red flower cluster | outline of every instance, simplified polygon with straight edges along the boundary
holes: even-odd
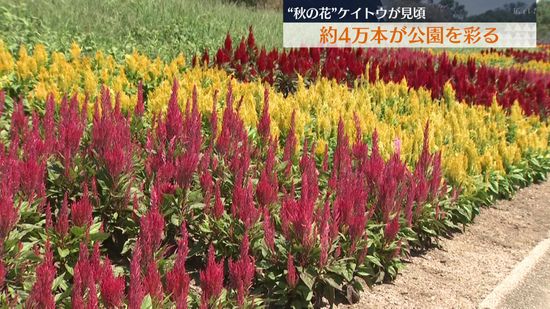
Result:
[[[515,69],[501,69],[483,65],[477,65],[473,59],[465,63],[460,63],[455,59],[451,59],[444,53],[437,55],[424,51],[404,49],[310,49],[274,50],[268,53],[262,48],[260,52],[253,39],[253,33],[250,31],[248,40],[242,39],[236,49],[232,50],[231,38],[228,33],[224,47],[219,49],[215,58],[215,65],[235,73],[236,77],[244,81],[259,79],[274,85],[285,94],[293,90],[293,82],[298,74],[309,80],[325,77],[353,86],[355,80],[366,76],[371,83],[378,80],[400,82],[405,78],[413,89],[423,87],[431,90],[434,98],[442,98],[444,85],[449,81],[455,87],[457,98],[470,104],[491,105],[495,96],[500,105],[508,108],[517,100],[526,114],[547,117],[550,107],[550,74],[533,72]],[[513,51],[518,58],[536,59],[549,56],[543,52],[539,55],[532,52]]]
[[[224,304],[225,300],[242,307],[255,302],[251,299],[264,290],[263,285],[299,291],[303,273],[308,267],[329,269],[332,263],[347,259],[363,264],[370,249],[367,238],[372,228],[383,234],[381,246],[394,248],[391,253],[397,256],[396,244],[406,240],[399,236],[403,228],[417,228],[419,223],[444,219],[444,210],[433,211],[446,189],[441,176],[441,156],[428,150],[428,125],[425,132],[424,150],[414,169],[408,168],[401,158],[399,141],[390,160],[385,161],[379,151],[377,134],[367,137],[358,128],[355,140],[351,141],[345,133],[343,123],[339,124],[336,149],[321,156],[315,154],[315,141],[297,139],[294,114],[289,131],[283,133],[284,151],[278,153],[279,141],[270,135],[269,92],[265,92],[258,137],[249,133],[238,113],[240,102],[236,102],[229,86],[219,136],[216,96],[212,115],[203,119],[199,112],[196,90],[183,110],[178,103],[178,85],[175,81],[166,116],[156,115],[149,125],[134,127],[132,117],[141,115],[141,106],[134,115],[123,115],[116,100],[113,108],[108,90],[103,90],[101,100],[95,103],[93,122],[89,124],[75,97],[62,100],[58,110],[50,96],[44,116],[26,115],[21,102],[16,105],[11,116],[10,147],[0,148],[0,244],[7,239],[19,220],[35,220],[22,226],[38,226],[47,241],[43,262],[30,264],[25,271],[36,271],[36,280],[27,302],[29,307],[50,308],[71,303],[75,308],[118,307],[140,308],[147,294],[155,304],[187,308],[190,292],[190,273],[200,271],[201,307]],[[13,275],[11,255],[0,254],[0,278]],[[20,201],[36,201],[36,215],[20,215]],[[273,283],[255,268],[267,265],[278,280],[286,280],[287,284]],[[69,291],[52,285],[58,270],[72,285]],[[113,266],[125,268],[130,280],[115,274]],[[113,213],[104,205],[117,200],[117,211]],[[112,179],[122,183],[122,191],[111,184]],[[37,171],[38,175],[25,180],[29,171]],[[304,143],[301,151],[296,151],[298,143]],[[204,257],[205,263],[197,262],[197,258]],[[7,278],[5,282],[14,282],[14,278]]]

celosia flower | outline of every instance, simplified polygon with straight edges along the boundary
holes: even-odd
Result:
[[[134,115],[139,117],[143,116],[145,108],[144,105],[144,96],[143,83],[141,79],[138,84],[137,101],[136,105],[134,109]]]
[[[2,189],[0,192],[0,243],[4,240],[15,226],[19,218],[19,211],[14,204],[13,197],[6,186],[2,182]]]
[[[257,220],[259,216],[258,211],[254,205],[253,194],[253,187],[252,182],[250,179],[247,186],[243,186],[236,184],[234,188],[232,200],[232,214],[243,222],[245,229],[249,229]]]
[[[270,138],[271,133],[270,132],[270,126],[271,122],[269,110],[269,89],[267,86],[264,91],[264,104],[263,109],[260,120],[258,124],[258,131],[260,136],[264,142],[267,142]]]
[[[206,268],[200,272],[200,284],[202,291],[201,300],[201,304],[207,304],[219,297],[223,287],[224,272],[223,265],[223,258],[220,262],[216,262],[215,251],[213,245],[210,245],[208,252],[208,258]]]
[[[188,232],[183,221],[181,229],[181,238],[178,242],[178,246],[175,263],[173,269],[169,271],[166,275],[167,290],[171,293],[171,297],[175,300],[177,309],[187,309],[187,299],[189,291],[190,280],[190,276],[187,274],[185,265],[189,249],[188,248]]]
[[[213,214],[215,219],[219,219],[223,216],[224,210],[224,205],[221,198],[221,193],[219,180],[215,185],[215,191],[214,189],[215,194],[215,198]]]
[[[164,295],[163,293],[162,284],[160,280],[160,275],[156,261],[153,259],[148,265],[147,273],[145,277],[144,283],[146,292],[148,294],[157,301],[162,301]]]
[[[14,103],[13,112],[12,112],[10,129],[13,135],[14,134],[20,134],[24,133],[27,129],[28,124],[27,123],[27,119],[25,115],[23,105],[22,98],[17,102],[19,103]]]
[[[158,206],[154,203],[151,208],[147,212],[140,220],[140,243],[143,250],[143,257],[145,261],[149,261],[152,257],[155,251],[159,248],[164,232],[164,218],[160,212]]]
[[[65,193],[64,198],[61,209],[58,211],[55,229],[56,229],[57,234],[61,236],[62,238],[66,236],[68,234],[69,226],[68,220],[69,220],[68,198],[67,193]]]
[[[129,302],[128,304],[130,309],[140,309],[141,307],[142,301],[145,295],[145,288],[142,276],[141,265],[142,257],[140,241],[139,238],[134,247],[132,259],[130,265],[130,273],[129,296]]]
[[[101,296],[103,304],[106,308],[116,308],[121,306],[123,297],[124,297],[125,283],[124,277],[115,277],[113,273],[111,264],[109,259],[106,257],[102,267],[102,275],[100,283],[100,288]]]
[[[386,224],[384,232],[384,235],[387,241],[393,241],[396,237],[398,233],[400,228],[399,221],[399,214],[396,214],[393,219],[389,220]]]
[[[268,248],[270,249],[273,254],[275,251],[275,229],[269,213],[269,210],[266,206],[263,211],[263,223],[264,239]]]
[[[178,93],[179,85],[177,79],[174,79],[172,89],[172,93],[168,104],[168,108],[166,116],[166,124],[165,122],[166,130],[166,140],[169,141],[176,137],[181,136],[183,131],[183,117],[180,108],[178,104]]]
[[[93,221],[92,213],[93,207],[91,203],[90,203],[88,191],[88,187],[85,183],[83,190],[83,194],[82,198],[78,201],[72,204],[71,209],[71,219],[73,224],[80,227],[85,226],[89,226]]]
[[[246,233],[241,244],[241,250],[240,257],[237,261],[229,260],[229,275],[231,282],[233,288],[237,290],[238,305],[242,307],[244,305],[245,299],[252,284],[255,272],[255,258],[249,255],[249,241],[248,236]]]
[[[117,178],[122,174],[128,172],[132,164],[132,147],[130,127],[127,119],[121,115],[118,108],[112,109],[110,96],[108,89],[102,89],[102,110],[100,116],[98,106],[96,101],[92,133],[92,148],[97,155],[97,159],[104,163],[112,178]],[[119,106],[118,102],[115,106]]]
[[[288,134],[285,142],[285,146],[283,156],[283,161],[287,162],[286,172],[287,176],[290,172],[292,163],[291,161],[295,151],[297,140],[296,142],[295,128],[296,124],[295,123],[295,112],[294,110],[292,114],[290,130]]]
[[[42,262],[36,269],[36,280],[32,288],[26,303],[26,308],[36,308],[55,309],[55,303],[54,296],[52,292],[52,287],[56,272],[53,259],[53,253],[52,253],[49,240],[46,243],[44,257]]]
[[[7,273],[5,265],[2,259],[0,259],[0,288],[3,288],[4,286],[6,274]]]
[[[294,259],[293,255],[289,253],[288,255],[287,264],[287,271],[286,280],[288,285],[293,289],[297,286],[298,280],[298,278],[296,268],[294,265]]]

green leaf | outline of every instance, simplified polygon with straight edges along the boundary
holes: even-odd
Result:
[[[315,281],[315,278],[311,275],[305,271],[300,273],[300,277],[306,286],[310,289],[312,289]]]
[[[377,266],[381,267],[382,269],[383,267],[383,265],[382,265],[380,260],[376,257],[371,255],[367,255],[366,259]]]
[[[141,309],[149,309],[153,308],[151,296],[149,295],[150,294],[146,295],[142,302],[141,307]]]
[[[62,248],[58,247],[57,249],[58,253],[61,258],[64,258],[70,254],[70,250],[65,248]]]

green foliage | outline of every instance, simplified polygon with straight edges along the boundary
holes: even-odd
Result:
[[[79,0],[25,1],[11,0],[0,0],[0,37],[12,49],[22,43],[28,44],[43,43],[51,50],[68,50],[73,41],[78,42],[85,53],[101,49],[120,57],[137,49],[141,52],[153,57],[172,58],[182,52],[189,57],[206,49],[214,50],[230,31],[236,38],[246,35],[249,26],[254,26],[256,38],[259,44],[269,47],[281,46],[282,40],[282,15],[276,11],[256,9],[232,3],[223,3],[213,0],[164,0],[158,1],[136,0],[105,0],[97,1]]]

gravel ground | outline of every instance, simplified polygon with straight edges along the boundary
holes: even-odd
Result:
[[[440,241],[441,249],[434,249],[421,256],[413,257],[402,272],[393,283],[378,285],[362,293],[360,302],[350,306],[340,306],[344,308],[475,308],[492,290],[537,243],[546,237],[550,228],[550,181],[520,190],[512,200],[499,202],[491,208],[484,208],[473,224],[467,227],[464,233],[454,235],[453,239],[444,239]]]

